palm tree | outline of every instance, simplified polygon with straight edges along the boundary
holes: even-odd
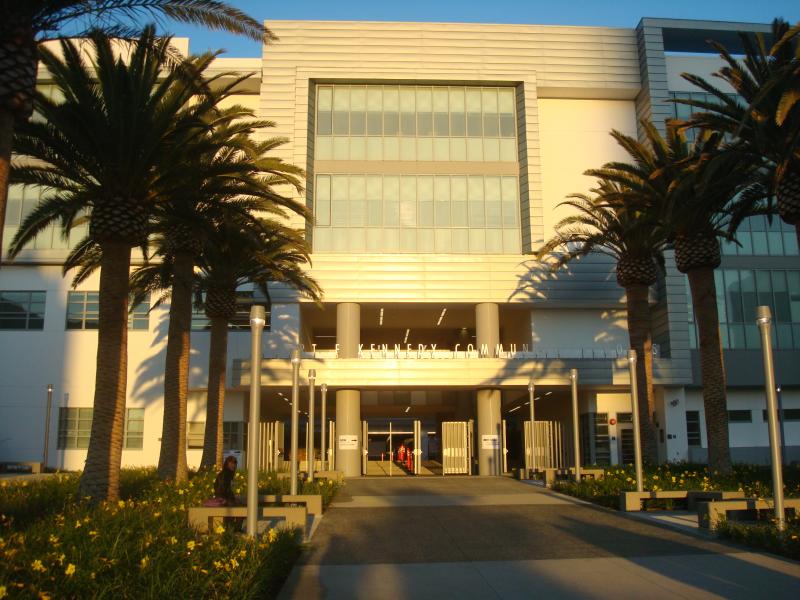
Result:
[[[307,217],[307,210],[298,202],[275,192],[273,186],[289,184],[300,192],[302,170],[265,154],[286,141],[278,138],[259,142],[251,139],[250,134],[273,124],[267,121],[252,120],[252,111],[235,107],[212,118],[207,125],[212,128],[206,137],[184,145],[185,154],[191,157],[177,178],[160,191],[163,201],[155,207],[152,231],[156,254],[162,258],[161,264],[142,268],[134,274],[135,289],[168,289],[171,297],[164,383],[164,409],[162,439],[158,470],[162,478],[183,482],[188,476],[186,457],[186,423],[194,269],[206,245],[214,246],[217,224],[233,219],[254,221],[250,213],[273,213],[285,219],[285,209]],[[227,92],[214,91],[210,95],[216,102],[226,97]],[[235,82],[225,89],[234,89]]]
[[[754,196],[744,189],[750,173],[741,156],[734,153],[720,153],[724,138],[719,134],[702,134],[692,146],[688,145],[683,133],[675,123],[668,124],[665,139],[650,122],[641,122],[647,142],[642,143],[631,137],[615,131],[611,134],[633,159],[632,163],[612,162],[599,169],[588,171],[590,175],[614,182],[629,189],[632,196],[639,198],[641,203],[658,207],[661,213],[659,219],[668,232],[668,239],[674,248],[677,268],[688,277],[699,333],[700,362],[708,441],[709,465],[712,470],[727,472],[731,469],[728,429],[726,382],[720,337],[714,271],[720,264],[719,238],[731,236],[741,219],[755,211]]]
[[[591,191],[592,195],[574,194],[561,204],[575,209],[573,213],[555,225],[556,234],[535,252],[539,261],[554,252],[558,252],[556,259],[550,264],[553,271],[592,252],[598,252],[612,257],[616,262],[617,282],[626,290],[627,319],[630,344],[640,358],[636,373],[639,396],[640,430],[645,460],[654,464],[658,461],[656,429],[653,419],[654,411],[652,335],[649,300],[649,289],[657,280],[657,264],[663,265],[663,252],[667,241],[666,232],[659,222],[659,207],[643,201],[628,188],[612,181],[601,179]]]
[[[800,43],[800,24],[790,28],[784,20],[776,19],[772,25],[772,46],[768,47],[763,35],[757,34],[755,38],[745,33],[739,33],[745,55],[741,60],[734,58],[723,44],[716,42],[710,42],[727,64],[714,74],[733,88],[741,101],[696,75],[685,73],[681,76],[713,97],[710,101],[695,99],[675,99],[674,102],[689,105],[700,110],[682,124],[686,127],[694,127],[726,134],[734,141],[728,150],[743,153],[749,161],[764,169],[752,171],[755,178],[762,178],[766,173],[768,190],[777,197],[777,211],[785,222],[795,226],[800,242]]]
[[[169,39],[156,39],[154,27],[145,28],[127,61],[115,57],[112,38],[95,31],[89,37],[94,56],[88,65],[79,46],[67,41],[61,43],[63,59],[42,47],[41,58],[64,97],[63,101],[52,101],[37,92],[34,105],[45,121],[21,122],[14,142],[20,154],[35,159],[12,164],[12,182],[43,187],[53,192],[24,220],[11,245],[11,256],[15,255],[44,228],[59,222],[65,237],[77,219],[89,211],[89,237],[80,247],[95,244],[100,253],[99,324],[93,423],[85,470],[81,480],[81,492],[98,500],[118,497],[127,369],[127,318],[131,248],[146,242],[148,220],[158,198],[153,194],[170,173],[184,168],[182,148],[174,142],[186,140],[188,130],[202,134],[202,127],[191,107],[205,88],[200,75],[212,56],[186,61],[173,70],[164,69],[170,60]]]
[[[223,416],[224,412],[228,325],[236,314],[237,302],[236,290],[240,285],[251,283],[261,290],[270,307],[268,282],[279,282],[289,286],[316,302],[320,302],[321,292],[316,281],[301,268],[309,262],[307,243],[299,231],[290,229],[279,223],[262,219],[256,228],[244,220],[228,220],[219,224],[213,244],[208,244],[202,253],[198,266],[197,304],[205,307],[205,312],[210,321],[210,340],[207,403],[204,445],[201,467],[211,468],[221,466],[223,446]]]
[[[83,38],[91,31],[102,31],[110,37],[138,38],[139,29],[135,26],[141,18],[161,20],[168,19],[207,27],[247,36],[253,39],[267,41],[276,39],[274,35],[260,23],[226,2],[215,0],[0,0],[0,255],[3,247],[2,233],[6,207],[14,127],[28,120],[33,111],[37,68],[37,46],[42,42],[66,35]]]

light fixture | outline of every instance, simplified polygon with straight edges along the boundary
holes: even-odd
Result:
[[[407,413],[410,411],[411,406],[410,406],[406,407],[406,408],[404,412]]]
[[[509,410],[509,414],[511,412],[513,412],[521,408],[523,406],[521,405],[519,406],[518,406]]]
[[[410,334],[410,329],[407,329],[405,333],[405,335],[403,343],[406,344],[409,336]]]
[[[439,326],[441,323],[446,313],[447,309],[446,307],[444,308],[443,308],[438,318],[436,325]]]
[[[379,326],[381,326],[383,325],[384,313],[384,308],[380,308],[379,317]]]
[[[549,391],[545,393],[544,396],[547,396],[552,394],[553,392],[551,391]]]

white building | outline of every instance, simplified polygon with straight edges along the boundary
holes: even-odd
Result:
[[[265,47],[262,59],[220,59],[216,68],[261,72],[237,99],[278,124],[269,134],[288,137],[280,156],[308,170],[306,201],[314,211],[312,272],[326,292],[322,309],[276,287],[265,344],[262,381],[262,416],[265,423],[288,419],[291,347],[303,345],[302,382],[311,368],[328,388],[326,433],[333,439],[336,467],[351,475],[375,473],[391,427],[391,449],[412,436],[422,453],[422,472],[435,472],[444,453],[447,473],[468,470],[469,454],[478,458],[475,473],[491,474],[524,462],[523,430],[530,377],[536,382],[536,418],[547,441],[536,459],[571,462],[570,369],[578,368],[582,455],[585,463],[616,463],[632,459],[625,297],[606,258],[588,257],[554,276],[529,256],[566,212],[558,204],[570,193],[587,191],[593,183],[582,171],[626,156],[607,133],[613,128],[636,136],[638,119],[650,118],[660,125],[677,110],[668,98],[697,92],[679,76],[684,70],[707,76],[721,65],[703,41],[713,37],[733,46],[736,30],[769,31],[767,25],[644,19],[636,29],[518,25],[270,21],[281,42]],[[89,434],[96,348],[96,277],[72,291],[59,266],[67,245],[49,234],[0,270],[0,460],[34,460],[41,456],[48,383],[53,385],[49,465],[81,469]],[[775,353],[789,461],[800,458],[800,261],[794,230],[755,218],[739,234],[740,247],[726,245],[717,283],[728,382],[733,460],[766,462],[768,442],[759,346],[754,311],[756,304],[770,304],[776,317]],[[706,444],[698,359],[686,281],[669,256],[666,276],[652,291],[658,442],[661,460],[704,460]],[[129,340],[128,407],[124,465],[155,465],[159,451],[167,307],[134,315]],[[227,447],[242,448],[247,403],[249,334],[236,331],[229,336],[229,378],[225,414]],[[189,462],[199,464],[205,408],[208,332],[193,331],[189,411]],[[13,189],[3,239],[10,240],[21,217],[36,201],[35,193]]]

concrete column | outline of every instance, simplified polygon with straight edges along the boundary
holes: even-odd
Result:
[[[360,390],[336,390],[336,432],[337,440],[332,440],[336,449],[336,468],[344,473],[345,477],[356,477],[361,475],[361,454],[362,448],[360,406]],[[337,306],[337,343],[339,347],[339,358],[357,358],[360,341],[360,305],[355,303],[342,303]],[[340,443],[342,436],[355,436],[358,441],[357,447],[353,449],[341,448]]]
[[[502,474],[501,392],[497,389],[478,389],[477,394],[477,427],[476,438],[479,476],[496,476]],[[481,303],[476,306],[476,343],[479,353],[484,344],[488,349],[488,357],[494,357],[495,348],[499,341],[499,306],[494,303]],[[484,436],[493,436],[485,441],[490,445],[489,439],[496,440],[497,448],[484,447]]]

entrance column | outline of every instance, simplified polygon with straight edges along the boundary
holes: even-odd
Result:
[[[502,474],[501,390],[497,389],[477,389],[477,439],[478,473],[482,476],[496,476]],[[496,347],[499,342],[499,306],[495,303],[481,303],[476,306],[476,343],[479,353],[485,344],[488,349],[487,357],[494,357]]]
[[[330,441],[336,444],[336,467],[347,477],[356,477],[361,475],[361,448],[363,441],[361,437],[360,390],[345,389],[336,391],[336,435],[338,439]],[[338,358],[357,358],[360,341],[360,305],[355,303],[339,303],[337,307],[337,323],[336,338],[339,349]],[[352,439],[354,435],[358,442],[355,448],[343,447],[339,442],[344,435]]]

